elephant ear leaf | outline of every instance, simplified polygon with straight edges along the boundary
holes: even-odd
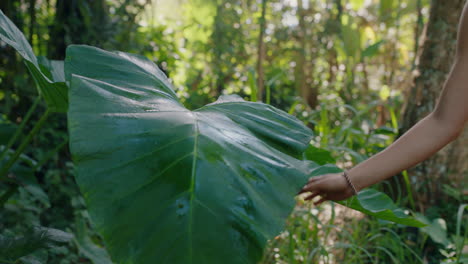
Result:
[[[11,46],[14,49],[23,57],[24,61],[36,84],[39,92],[45,100],[49,109],[53,112],[66,112],[68,104],[67,91],[67,86],[63,80],[51,80],[52,73],[45,67],[41,67],[29,43],[21,32],[7,16],[0,10],[0,40]],[[59,69],[54,69],[53,72],[61,71]],[[53,62],[59,64],[61,63]]]
[[[40,67],[42,71],[47,77],[55,82],[65,82],[64,63],[64,61],[58,60],[50,60],[45,57],[41,56],[38,57],[38,62]]]
[[[103,237],[108,251],[115,262],[128,263],[208,264],[213,263],[238,264],[257,263],[261,257],[267,240],[278,234],[283,228],[285,219],[295,205],[294,196],[307,179],[311,164],[300,159],[312,136],[311,131],[295,118],[267,104],[247,102],[236,96],[221,96],[218,101],[194,111],[187,110],[179,101],[166,76],[151,61],[138,56],[120,52],[110,52],[87,46],[69,46],[65,63],[66,78],[70,83],[69,95],[70,103],[68,114],[71,152],[76,166],[76,180],[86,201],[94,226]]]

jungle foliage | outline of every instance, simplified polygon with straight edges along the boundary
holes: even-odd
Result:
[[[408,82],[405,72],[414,68],[427,2],[385,1],[367,3],[352,0],[350,4],[317,2],[261,1],[186,1],[171,4],[109,1],[58,1],[54,4],[31,1],[29,7],[20,1],[7,1],[1,8],[18,20],[34,25],[24,31],[32,45],[6,16],[1,16],[0,38],[19,53],[19,57],[5,45],[6,62],[1,81],[11,88],[2,90],[1,163],[1,223],[0,252],[17,252],[0,257],[5,263],[113,263],[147,263],[166,261],[170,263],[216,263],[229,259],[234,263],[255,263],[263,257],[262,263],[334,263],[345,257],[356,263],[387,263],[407,259],[419,263],[426,261],[464,261],[461,252],[466,236],[463,214],[465,197],[457,190],[447,185],[447,192],[457,199],[446,213],[411,218],[382,193],[370,188],[342,205],[404,225],[424,227],[420,231],[372,218],[351,223],[348,227],[333,226],[335,208],[333,204],[328,226],[318,214],[322,209],[309,209],[299,201],[285,228],[284,221],[295,205],[294,195],[309,176],[341,170],[328,164],[338,164],[343,168],[366,158],[386,146],[398,133],[398,116],[403,97],[391,87]],[[181,24],[176,15],[157,16],[161,11],[148,12],[148,6],[162,11],[176,7],[185,20]],[[400,189],[389,189],[393,196],[403,198],[396,203],[415,208],[412,196],[399,196]],[[108,49],[121,49],[148,57],[84,46],[67,45],[85,43]],[[12,7],[30,11],[26,19],[18,19]],[[38,20],[53,24],[48,33],[35,26]],[[411,177],[404,175],[406,191],[411,192]],[[41,36],[50,36],[49,47],[37,39]],[[329,246],[327,237],[333,233],[338,241]],[[400,37],[411,32],[415,24],[415,39]],[[55,18],[39,16],[54,10]],[[446,226],[443,218],[454,219],[453,225]],[[373,18],[388,28],[371,24]],[[370,87],[386,83],[379,91]],[[58,228],[69,233],[48,229],[43,226]],[[339,228],[350,228],[340,236]],[[65,146],[70,143],[71,158]],[[256,16],[260,22],[260,28],[253,20]],[[161,18],[174,23],[160,23]],[[32,89],[33,80],[38,92]]]

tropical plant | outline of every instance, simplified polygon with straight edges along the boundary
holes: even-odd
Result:
[[[297,119],[267,104],[248,102],[237,96],[223,96],[215,102],[193,111],[186,109],[178,100],[166,76],[151,61],[139,56],[121,52],[110,52],[87,46],[69,46],[65,66],[66,83],[56,76],[63,76],[63,63],[48,63],[40,65],[25,38],[9,19],[0,12],[0,38],[16,49],[25,61],[51,111],[62,112],[68,108],[70,147],[77,170],[76,179],[84,196],[94,225],[103,237],[112,258],[120,263],[254,263],[261,258],[266,242],[282,229],[286,217],[294,206],[294,195],[310,176],[338,171],[335,166],[319,166],[314,162],[302,158],[308,146],[313,133]],[[423,226],[398,208],[384,195],[374,190],[367,190],[342,204],[371,215],[406,225]],[[17,161],[24,148],[39,129],[47,116],[47,112],[1,169],[0,181]],[[314,150],[308,152],[309,160],[318,155],[311,154]],[[69,87],[68,100],[63,92]]]

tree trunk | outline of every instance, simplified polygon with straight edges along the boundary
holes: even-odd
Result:
[[[65,52],[68,45],[73,44],[86,44],[101,47],[111,39],[111,33],[109,29],[110,22],[108,13],[108,9],[105,0],[57,0],[56,5],[56,12],[53,25],[50,29],[50,39],[48,45],[49,50],[48,53],[49,58],[61,60],[65,59]]]
[[[420,48],[421,42],[420,40],[423,28],[424,28],[423,16],[422,9],[422,0],[416,0],[417,16],[417,21],[415,26],[414,41],[414,56],[412,65],[412,69],[413,71],[416,67],[417,60],[420,56]]]
[[[34,47],[34,42],[33,44],[34,38],[33,40],[35,26],[36,22],[36,12],[35,10],[36,0],[29,0],[29,14],[30,18],[29,35],[29,40],[30,44]]]
[[[213,75],[211,82],[215,88],[210,95],[214,97],[222,95],[225,89],[235,78],[236,69],[237,65],[244,65],[246,57],[244,37],[241,24],[242,22],[241,17],[234,7],[238,3],[236,0],[216,1],[216,14],[213,23],[213,31],[211,35],[211,40],[210,47],[207,51],[211,53],[211,68]]]
[[[427,33],[418,67],[419,76],[417,76],[410,90],[403,116],[402,126],[400,132],[402,134],[410,129],[413,125],[432,111],[436,105],[436,101],[441,92],[448,74],[453,64],[456,47],[457,27],[465,0],[432,0],[429,23],[427,27]],[[449,198],[443,193],[442,188],[444,184],[450,184],[461,190],[464,177],[468,174],[468,131],[465,131],[458,140],[445,148],[428,160],[408,171],[413,185],[413,191],[420,210],[424,210],[432,205],[445,202]]]
[[[263,96],[265,88],[265,75],[263,66],[263,62],[265,58],[265,46],[264,37],[266,25],[266,21],[265,17],[266,13],[266,4],[267,0],[262,0],[261,14],[260,21],[260,29],[258,43],[258,50],[257,73],[257,100],[259,101],[263,101]]]
[[[314,40],[307,31],[308,26],[305,20],[306,15],[310,15],[311,8],[305,9],[304,6],[303,0],[298,0],[297,8],[297,16],[299,23],[298,41],[299,45],[297,54],[296,77],[296,87],[299,94],[311,109],[315,109],[318,103],[317,96],[318,98],[318,87],[313,85],[312,80],[312,76],[314,64]]]

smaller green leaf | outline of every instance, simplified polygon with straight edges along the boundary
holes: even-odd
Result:
[[[309,145],[304,154],[304,158],[308,160],[313,161],[318,164],[321,165],[336,163],[336,161],[332,156],[330,152],[326,150],[314,147],[313,145]]]
[[[431,222],[428,218],[421,214],[417,213],[416,215],[416,219],[425,224],[427,225],[421,229],[422,232],[430,236],[433,241],[437,243],[439,243],[445,246],[446,246],[451,242],[448,240],[447,233],[447,228],[446,223],[444,219],[440,218],[435,219]]]
[[[70,241],[74,237],[70,234],[56,229],[41,227],[34,227],[27,231],[24,235],[18,236],[12,236],[0,235],[0,260],[4,261],[13,262],[23,257],[28,256],[39,250],[54,247],[58,244]]]
[[[373,129],[373,134],[383,135],[394,136],[397,134],[395,130],[392,128],[384,126],[378,128],[374,130]]]
[[[421,227],[425,226],[425,224],[405,214],[404,210],[395,205],[391,199],[385,194],[373,189],[368,188],[359,192],[357,196],[354,196],[346,200],[338,202],[340,204],[368,215],[399,224],[407,225],[408,226]],[[312,170],[310,176],[317,176],[330,173],[338,173],[343,171],[336,166],[328,164],[328,165],[318,167]]]
[[[255,70],[252,68],[250,68],[248,72],[248,83],[251,90],[251,101],[253,102],[257,102],[257,86],[256,81]]]
[[[11,169],[11,173],[12,177],[10,180],[14,181],[17,185],[22,187],[26,191],[45,206],[50,208],[50,202],[48,196],[38,183],[32,168],[38,163],[36,161],[24,154],[22,154],[17,162],[16,161]],[[13,152],[13,150],[8,150],[6,159],[0,162],[0,168],[8,160]],[[0,152],[2,149],[0,147]]]
[[[59,112],[63,113],[67,112],[68,106],[68,88],[65,82],[54,82],[50,80],[44,74],[37,65],[34,65],[33,63],[26,61],[27,68],[28,68],[35,81],[40,93],[43,97],[46,102],[49,109],[53,112]]]
[[[21,32],[7,16],[0,10],[0,40],[11,46],[13,48],[22,56],[28,69],[32,76],[37,86],[39,92],[45,100],[49,108],[53,112],[66,112],[68,107],[68,89],[66,84],[62,81],[57,82],[50,79],[48,76],[52,77],[56,76],[58,81],[59,72],[64,70],[62,65],[62,70],[59,68],[52,71],[44,72],[47,67],[41,67],[29,43]],[[52,63],[50,67],[60,67],[58,63]]]
[[[404,210],[396,206],[390,198],[385,194],[373,189],[365,189],[358,193],[357,197],[353,196],[352,198],[346,200],[338,203],[346,206],[350,208],[381,219],[393,222],[399,224],[416,227],[421,227],[425,226],[425,224],[417,220],[406,214],[405,214]]]
[[[46,192],[41,188],[39,184],[35,184],[33,185],[28,185],[24,186],[24,190],[25,190],[29,193],[46,207],[50,207],[50,203],[49,198]]]
[[[64,243],[71,241],[73,239],[73,235],[71,234],[58,229],[41,227],[37,228],[39,232],[40,231],[44,232],[44,236],[46,237],[49,242],[49,244]]]
[[[45,206],[50,208],[50,203],[49,198],[45,191],[41,187],[37,181],[37,180],[32,169],[18,164],[15,164],[12,169],[12,172],[15,177],[14,181],[26,191]]]
[[[377,42],[367,47],[362,53],[362,57],[365,58],[367,57],[370,58],[374,57],[379,52],[380,46],[384,43],[383,39],[382,41]]]
[[[38,257],[32,256],[28,256],[20,258],[20,263],[23,264],[44,264],[46,263],[42,261],[37,258]]]

